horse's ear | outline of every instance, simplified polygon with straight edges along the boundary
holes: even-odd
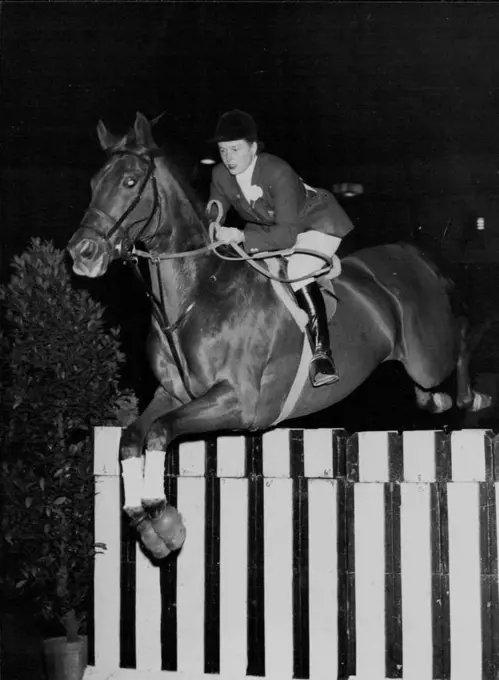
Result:
[[[118,142],[119,138],[110,133],[107,129],[102,120],[99,120],[97,127],[97,133],[100,144],[103,150],[106,151],[111,148],[115,146]]]
[[[163,112],[150,121],[150,126],[153,127],[162,119],[166,112],[165,111]]]
[[[134,130],[136,141],[140,144],[144,146],[149,148],[157,146],[153,138],[151,130],[151,126],[149,122],[145,116],[137,111],[134,126]]]

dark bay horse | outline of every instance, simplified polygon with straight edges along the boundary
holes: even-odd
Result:
[[[237,431],[266,430],[278,417],[294,380],[305,337],[267,278],[242,261],[225,261],[209,248],[208,220],[203,207],[196,202],[154,142],[148,121],[138,113],[134,126],[124,137],[114,137],[100,121],[97,130],[101,145],[107,154],[107,162],[91,181],[92,200],[80,226],[68,244],[76,274],[93,278],[105,274],[112,259],[128,258],[134,243],[143,243],[150,257],[153,312],[147,352],[159,386],[153,399],[141,416],[123,432],[120,449],[125,493],[124,507],[147,549],[158,559],[181,546],[186,534],[176,509],[166,503],[163,486],[165,454],[170,443],[180,436],[226,430]],[[469,379],[466,323],[453,312],[450,296],[451,282],[414,247],[404,243],[367,248],[345,258],[334,288],[340,302],[330,324],[332,348],[341,376],[339,383],[314,389],[307,381],[289,418],[309,415],[340,401],[358,387],[383,362],[398,359],[414,382],[418,406],[439,412],[452,406],[452,398],[448,394],[431,392],[457,368],[457,406],[476,410],[489,405],[491,399],[472,390]],[[145,444],[145,469],[140,458]]]

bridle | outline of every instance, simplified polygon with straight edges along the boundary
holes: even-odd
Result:
[[[132,254],[133,243],[143,235],[157,212],[158,213],[156,233],[158,231],[161,221],[161,206],[156,178],[154,173],[155,165],[154,158],[161,153],[150,152],[147,156],[127,150],[113,152],[110,157],[134,156],[140,160],[147,162],[147,169],[137,193],[123,214],[116,220],[100,209],[90,205],[86,212],[82,221],[82,227],[93,232],[106,243],[109,251],[114,252],[115,257],[119,257],[132,266],[132,270],[142,285],[151,303],[153,315],[166,338],[175,363],[185,390],[191,400],[195,398],[189,386],[173,336],[173,333],[183,321],[193,306],[192,303],[174,324],[170,324],[165,307],[159,267],[156,268],[161,301],[156,298],[150,286],[145,280],[138,266],[137,257]],[[124,237],[118,244],[112,245],[112,238],[123,225],[126,220],[139,203],[150,180],[152,184],[153,194],[153,203],[149,216],[145,219],[145,223],[133,240]],[[86,224],[86,218],[93,214],[105,219],[112,227],[106,232],[91,224]],[[128,230],[132,228],[139,220],[129,225]]]
[[[116,151],[110,154],[110,159],[116,157],[133,156],[147,163],[147,168],[137,193],[122,215],[116,220],[101,209],[90,205],[82,220],[81,226],[85,229],[93,232],[106,243],[109,251],[114,252],[115,257],[125,257],[130,253],[134,242],[140,240],[158,210],[158,230],[161,219],[161,207],[155,172],[155,158],[160,152],[151,151],[146,155],[127,150],[128,151]],[[149,216],[145,219],[145,223],[133,240],[125,237],[117,244],[112,245],[112,239],[139,203],[150,180],[152,185],[153,195],[153,203]],[[93,214],[103,219],[112,226],[107,232],[100,229],[91,222],[86,219]],[[137,221],[128,226],[128,231],[140,220]]]

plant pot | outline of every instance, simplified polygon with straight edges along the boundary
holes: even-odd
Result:
[[[88,655],[87,636],[80,636],[77,642],[68,642],[66,637],[60,637],[50,638],[43,641],[43,650],[48,680],[82,680],[84,672],[88,662]]]

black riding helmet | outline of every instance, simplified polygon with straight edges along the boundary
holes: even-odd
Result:
[[[251,115],[241,110],[236,109],[227,112],[221,115],[218,122],[213,139],[214,142],[228,142],[240,139],[244,139],[250,144],[257,141],[258,137],[258,133],[256,123]]]

